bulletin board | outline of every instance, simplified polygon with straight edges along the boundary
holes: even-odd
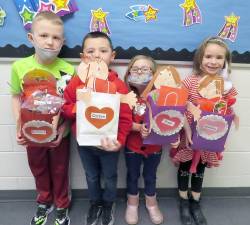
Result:
[[[117,59],[129,59],[137,54],[143,54],[150,55],[157,60],[180,61],[192,61],[195,50],[202,40],[209,36],[223,35],[233,54],[233,62],[238,63],[250,63],[250,30],[249,26],[250,16],[250,1],[242,0],[155,0],[148,1],[132,0],[98,0],[92,1],[78,0],[74,0],[77,10],[62,17],[65,25],[65,33],[66,41],[61,53],[61,57],[72,58],[78,58],[81,51],[81,43],[84,35],[96,26],[95,21],[98,15],[102,15],[100,28],[107,32],[110,36],[117,54]],[[0,0],[0,57],[22,57],[27,56],[33,53],[33,49],[27,38],[27,31],[24,27],[23,20],[20,15],[20,12],[16,4],[16,0]],[[53,2],[61,3],[65,4],[71,0],[22,0],[23,3],[31,1],[33,5],[40,1],[48,5]]]

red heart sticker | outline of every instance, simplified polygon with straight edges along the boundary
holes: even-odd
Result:
[[[170,135],[177,133],[182,128],[183,124],[183,116],[180,112],[173,110],[166,110],[168,111],[164,111],[156,115],[154,118],[153,128],[155,132],[163,136]]]

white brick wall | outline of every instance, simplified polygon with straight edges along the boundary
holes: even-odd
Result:
[[[240,117],[240,127],[239,131],[231,130],[227,145],[227,149],[224,154],[224,159],[220,168],[208,169],[206,173],[204,187],[246,187],[250,186],[250,150],[246,139],[250,138],[250,76],[250,65],[233,64],[232,78],[235,85],[239,92],[236,110]],[[0,80],[0,190],[13,190],[34,189],[34,182],[27,163],[26,154],[24,149],[16,144],[15,137],[15,128],[12,116],[9,89],[7,82],[10,77],[10,67],[13,60],[5,59],[0,59],[0,69],[1,73]],[[176,169],[169,160],[167,149],[163,155],[162,161],[158,173],[158,187],[176,187]],[[86,188],[86,183],[79,157],[76,149],[72,146],[71,153],[71,186],[76,189],[81,188]],[[121,189],[125,187],[125,165],[122,153],[119,168],[119,178],[118,185]],[[177,63],[176,66],[182,77],[190,73],[191,69],[190,63]],[[118,62],[114,66],[115,70],[122,76],[126,68],[126,62],[122,63]]]

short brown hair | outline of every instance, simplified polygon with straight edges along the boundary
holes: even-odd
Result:
[[[53,23],[53,24],[60,25],[63,27],[63,22],[61,18],[56,14],[50,11],[41,11],[43,12],[39,12],[34,18],[32,22],[31,31],[32,33],[34,28],[34,27],[37,22],[43,20],[47,20]]]
[[[83,39],[82,44],[82,49],[84,49],[84,46],[87,39],[92,38],[103,38],[107,40],[108,40],[108,41],[110,45],[111,50],[113,51],[113,47],[112,42],[109,36],[105,33],[98,31],[93,31],[95,32],[90,32],[87,34],[86,35]]]
[[[204,40],[198,48],[195,53],[193,63],[193,71],[197,74],[195,75],[200,75],[202,72],[200,67],[201,67],[202,62],[205,51],[206,48],[208,44],[216,44],[224,48],[225,48],[226,52],[225,57],[225,62],[223,68],[225,68],[225,63],[228,63],[228,71],[230,74],[231,70],[231,54],[230,50],[224,40],[219,37],[215,36],[216,37],[210,37]]]

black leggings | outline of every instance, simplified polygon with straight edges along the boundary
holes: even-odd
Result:
[[[191,191],[197,192],[200,193],[202,189],[202,185],[203,181],[204,173],[206,165],[201,163],[201,160],[197,166],[197,172],[193,174],[188,173],[191,166],[192,161],[188,161],[186,162],[181,162],[179,167],[177,176],[178,180],[178,189],[181,191],[188,191],[189,181],[190,174],[191,176]]]

